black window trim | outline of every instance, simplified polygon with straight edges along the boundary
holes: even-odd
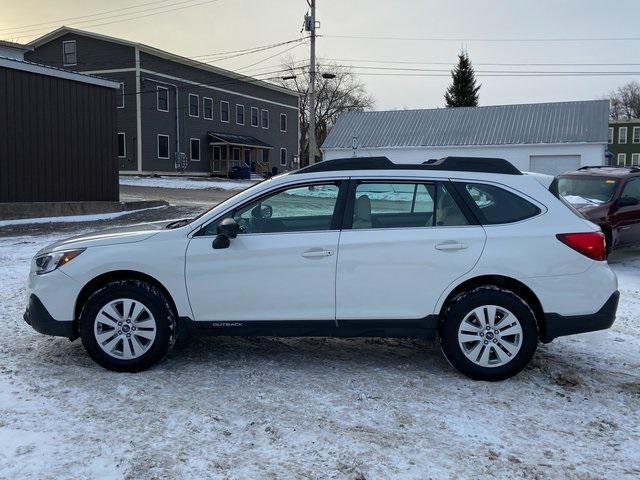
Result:
[[[434,208],[434,214],[437,202],[437,183],[443,184],[454,200],[468,221],[468,225],[452,226],[443,226],[435,225],[427,227],[399,227],[394,229],[440,228],[460,228],[479,225],[480,223],[477,218],[465,203],[450,180],[433,178],[426,179],[420,178],[362,178],[354,179],[352,178],[349,185],[342,225],[342,230],[352,230],[353,216],[354,211],[356,190],[358,185],[362,183],[387,184],[399,184],[397,183],[435,185]],[[383,229],[370,229],[373,230],[390,230],[389,228]]]
[[[242,235],[276,235],[325,232],[330,231],[340,231],[340,226],[344,220],[346,196],[349,189],[349,180],[345,178],[337,179],[310,179],[304,182],[282,185],[267,191],[240,203],[225,211],[203,224],[195,230],[193,237],[205,237],[209,238],[217,236],[214,234],[207,235],[204,233],[209,225],[229,216],[235,214],[235,212],[252,203],[290,189],[308,186],[314,186],[336,184],[339,189],[329,230],[319,230],[288,232],[281,232],[246,234]]]
[[[546,212],[546,207],[527,195],[502,184],[473,179],[454,179],[451,183],[459,197],[476,218],[479,224],[485,227],[508,225],[516,224],[522,222],[528,221],[541,215]],[[492,223],[488,221],[465,187],[464,184],[475,184],[488,185],[499,188],[519,197],[531,204],[538,209],[538,212],[534,215],[521,219],[509,222]]]

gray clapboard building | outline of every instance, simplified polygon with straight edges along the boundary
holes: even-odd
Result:
[[[226,175],[232,167],[251,166],[252,170],[261,175],[297,168],[298,151],[299,97],[297,93],[274,85],[139,43],[66,27],[62,27],[29,43],[30,50],[24,57],[31,61],[79,72],[99,75],[121,83],[117,97],[117,129],[120,173],[175,173],[182,157],[187,159],[186,171],[192,174]]]

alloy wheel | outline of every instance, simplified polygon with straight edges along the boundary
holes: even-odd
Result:
[[[486,305],[475,308],[464,317],[458,329],[458,342],[465,356],[475,364],[484,367],[500,367],[510,362],[520,351],[523,341],[523,330],[518,318],[511,312],[505,308],[494,305]]]
[[[136,300],[125,298],[121,298],[109,302],[101,308],[94,321],[94,332],[95,340],[103,351],[112,357],[124,360],[130,360],[140,357],[150,349],[154,342],[157,328],[155,319],[149,309],[142,303]]]

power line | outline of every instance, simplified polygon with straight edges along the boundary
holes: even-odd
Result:
[[[304,44],[300,43],[297,44],[292,46],[282,51],[278,52],[263,59],[241,68],[237,69],[238,70],[244,70],[249,69],[249,68],[269,60],[273,58],[284,54]]]
[[[498,62],[475,62],[474,60],[473,65],[494,66],[568,66],[566,67],[575,66],[639,66],[640,63],[571,63],[561,62],[539,63],[532,62],[520,63]],[[454,66],[453,62],[425,61],[387,60],[355,59],[324,58],[325,61],[344,62],[357,62],[377,64],[396,64],[419,65],[447,65]]]
[[[116,9],[110,10],[74,17],[69,17],[61,19],[48,21],[15,27],[0,28],[0,32],[13,31],[18,31],[17,33],[22,33],[20,31],[33,27],[47,25],[55,25],[74,20],[79,20],[108,14],[125,10],[140,8],[145,6],[159,4],[168,2],[170,0],[155,0],[155,1],[134,5],[127,7],[123,7]]]
[[[476,72],[476,76],[481,77],[571,77],[626,76],[640,76],[640,72],[585,72],[563,73],[559,74],[549,73],[517,73],[511,72],[502,74],[482,73]],[[450,74],[440,73],[394,73],[372,72],[365,72],[356,71],[351,72],[358,75],[369,76],[424,77],[450,77]]]
[[[158,15],[194,7],[216,2],[219,0],[208,0],[193,4],[193,0],[185,0],[187,1],[180,2],[165,6],[164,8],[177,5],[182,5],[175,8],[167,9],[160,11],[156,11],[142,15],[137,15],[139,13],[148,11],[152,9],[142,10],[139,12],[129,13],[107,17],[99,20],[129,15],[136,15],[131,17],[112,21],[92,24],[86,25],[82,25],[82,28],[87,28],[114,24]],[[35,30],[31,30],[31,32],[43,32],[50,29],[37,29]],[[29,35],[18,35],[16,38],[22,38]],[[76,22],[71,25],[78,23],[86,23],[84,22]],[[183,5],[186,3],[191,3],[188,5]],[[28,33],[26,32],[17,32],[20,33]]]
[[[618,74],[637,74],[637,72],[621,71],[614,72],[592,71],[560,71],[556,70],[552,71],[548,70],[542,71],[521,70],[517,71],[509,70],[475,70],[475,73],[479,75],[484,74],[565,74],[594,74],[592,75],[607,74],[611,75]],[[450,72],[450,69],[435,69],[419,68],[397,67],[381,67],[373,66],[351,65],[335,65],[336,67],[343,68],[351,68],[367,70],[399,71],[404,72]]]
[[[449,38],[441,37],[410,37],[388,36],[345,35],[321,35],[325,38],[334,38],[364,40],[379,40],[402,41],[416,41],[439,42],[526,42],[533,43],[538,42],[542,43],[565,42],[594,42],[617,41],[639,41],[640,37],[603,37],[547,38],[475,38],[453,37]]]

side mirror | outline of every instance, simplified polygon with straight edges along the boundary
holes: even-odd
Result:
[[[639,205],[640,203],[640,202],[637,198],[633,197],[626,196],[618,199],[616,203],[618,207],[635,206]]]
[[[230,247],[230,239],[236,238],[240,230],[239,226],[236,221],[232,218],[225,218],[219,225],[217,229],[218,234],[215,238],[212,243],[212,247],[215,249],[222,249]]]
[[[232,218],[226,218],[221,222],[217,228],[218,235],[223,235],[231,239],[236,238],[240,230],[239,226],[236,221]]]

